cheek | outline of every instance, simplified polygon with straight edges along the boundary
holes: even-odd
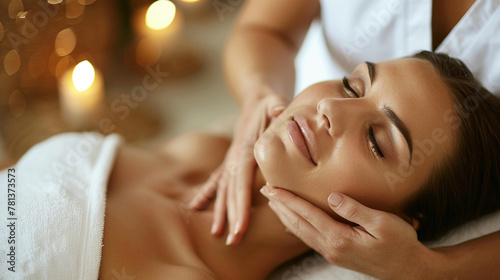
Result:
[[[273,130],[268,129],[264,133],[256,142],[254,148],[254,156],[258,166],[260,169],[265,180],[272,185],[275,185],[280,182],[277,178],[283,177],[283,166],[280,162],[284,161],[285,148],[279,136],[275,134]]]
[[[359,147],[350,143],[338,143],[339,145],[332,155],[330,160],[312,172],[298,179],[298,184],[294,192],[298,195],[326,211],[328,214],[334,214],[326,201],[331,192],[338,192],[349,196],[367,206],[372,208],[389,210],[394,208],[395,204],[399,199],[392,194],[389,189],[384,183],[381,171],[375,162],[371,162],[361,153]]]
[[[384,175],[388,170],[374,162],[366,162],[366,159],[355,161],[351,168],[343,168],[342,175],[339,180],[336,180],[339,191],[366,206],[375,209],[391,212],[395,211],[406,200],[408,193],[392,189],[385,179]]]
[[[256,141],[254,148],[254,156],[257,163],[263,172],[274,165],[280,153],[278,150],[282,150],[284,148],[281,144],[278,137],[268,130],[266,130],[262,136]]]
[[[266,130],[262,136],[256,141],[254,148],[254,156],[260,170],[265,180],[271,185],[287,189],[295,188],[300,178],[305,176],[308,172],[308,168],[306,168],[304,163],[297,159],[297,154],[289,150],[292,149],[285,130],[281,125],[275,125]]]

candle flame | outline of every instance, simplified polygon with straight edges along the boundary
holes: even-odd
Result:
[[[160,30],[165,28],[170,25],[175,16],[176,10],[175,4],[170,1],[164,0],[158,0],[152,4],[148,9],[146,15],[146,25],[150,28],[156,30]]]
[[[81,92],[89,88],[92,84],[94,80],[95,76],[95,71],[92,65],[89,61],[86,60],[79,63],[79,64],[75,66],[72,77],[73,79],[73,83],[76,89],[80,92]]]

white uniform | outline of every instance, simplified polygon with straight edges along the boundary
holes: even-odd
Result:
[[[368,1],[356,0],[349,1],[331,0],[321,0],[321,22],[317,21],[313,23],[296,61],[297,75],[296,94],[313,83],[325,80],[337,79],[351,72],[357,65],[366,61],[381,61],[409,55],[422,50],[432,50],[432,0],[372,0]],[[500,96],[500,0],[477,0],[435,51],[447,53],[464,61],[471,70],[487,89]]]

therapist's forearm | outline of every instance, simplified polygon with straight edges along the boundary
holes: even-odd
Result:
[[[290,99],[293,97],[295,78],[294,60],[297,53],[297,46],[293,46],[285,37],[281,37],[278,32],[258,26],[245,25],[247,26],[240,26],[234,30],[226,46],[223,63],[226,81],[230,91],[240,105],[248,98],[261,98],[270,93],[275,93],[286,96]],[[270,90],[262,88],[267,86]]]
[[[500,232],[496,232],[491,234],[453,246],[432,249],[445,258],[440,257],[438,261],[434,262],[433,267],[434,272],[432,278],[424,278],[427,279],[458,279],[462,280],[477,279],[500,279],[500,267],[499,263],[500,257]],[[414,279],[424,279],[418,277]],[[424,271],[422,274],[426,274]]]
[[[270,94],[277,94],[289,99],[293,97],[295,82],[295,75],[294,60],[314,17],[319,14],[319,0],[247,0],[241,10],[224,50],[223,63],[225,78],[230,91],[240,105],[244,103],[251,104]]]

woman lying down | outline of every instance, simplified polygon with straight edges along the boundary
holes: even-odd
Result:
[[[255,173],[250,226],[241,244],[234,247],[225,245],[225,240],[209,234],[213,216],[211,211],[190,212],[186,205],[224,158],[230,140],[215,135],[195,133],[179,137],[154,151],[139,149],[123,144],[117,135],[103,137],[93,133],[59,135],[35,146],[14,166],[1,172],[2,182],[15,177],[15,226],[1,240],[15,239],[14,251],[2,244],[0,253],[11,258],[2,263],[2,273],[7,272],[7,279],[194,279],[263,279],[278,265],[310,249],[293,235],[287,233],[259,190],[266,184],[285,188],[320,207],[338,219],[327,204],[327,197],[333,191],[344,193],[370,207],[394,213],[413,225],[421,241],[435,240],[455,227],[500,208],[500,102],[478,84],[464,64],[445,55],[423,52],[408,58],[359,65],[348,78],[315,84],[302,92],[278,117],[272,120],[257,142],[253,150],[258,166]],[[7,199],[2,195],[3,210],[7,209]]]

